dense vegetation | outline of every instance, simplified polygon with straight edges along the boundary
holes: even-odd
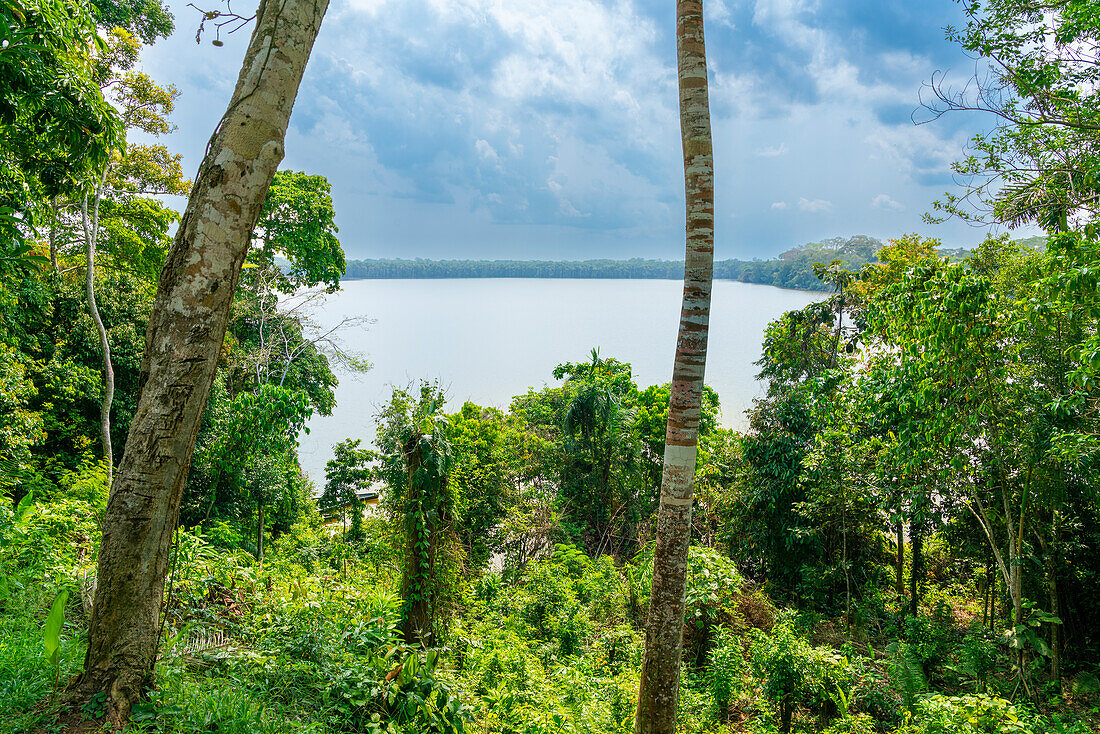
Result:
[[[89,7],[55,0],[0,3],[0,614],[0,731],[89,731],[113,725],[135,732],[632,732],[662,528],[657,522],[672,386],[636,384],[630,365],[597,351],[546,368],[558,384],[515,396],[508,407],[452,406],[434,382],[399,388],[362,434],[337,444],[322,487],[312,487],[298,466],[297,439],[308,417],[333,410],[338,373],[366,366],[303,316],[302,305],[338,288],[346,266],[324,177],[275,169],[249,190],[256,213],[228,282],[224,338],[214,333],[210,396],[202,390],[193,434],[166,463],[180,467],[178,502],[157,518],[167,584],[135,565],[105,574],[102,559],[115,526],[150,520],[121,506],[141,499],[114,471],[135,473],[134,443],[170,444],[183,429],[149,420],[150,351],[165,350],[163,294],[197,276],[178,267],[190,233],[202,215],[180,217],[157,197],[187,190],[177,158],[163,144],[177,92],[139,71],[139,49],[172,31],[172,18],[156,0],[100,0]],[[968,25],[949,34],[967,50],[993,59],[995,90],[973,104],[996,108],[1003,125],[972,140],[977,153],[956,166],[975,183],[938,204],[939,212],[985,222],[1040,225],[1050,234],[1042,247],[991,236],[971,252],[945,251],[920,234],[828,241],[790,251],[775,261],[737,264],[736,278],[824,290],[822,301],[784,315],[766,329],[759,369],[767,388],[741,434],[718,426],[719,395],[702,389],[684,618],[678,718],[682,732],[805,732],[902,734],[1081,733],[1100,728],[1100,412],[1100,229],[1094,223],[1099,66],[1085,58],[1100,34],[1100,5],[1084,0],[967,3]],[[154,654],[127,669],[142,680],[135,690],[81,690],[100,644],[133,630],[94,628],[108,614],[103,588],[145,584]],[[255,21],[273,35],[316,4],[286,2],[274,21],[263,5]],[[205,163],[190,201],[226,201]],[[186,324],[180,348],[211,341],[207,326]],[[223,164],[235,154],[220,132],[210,142]],[[966,97],[942,92],[943,111],[968,107]],[[369,509],[358,498],[368,488],[381,494]],[[275,65],[301,48],[288,40]],[[587,272],[612,272],[619,265],[596,263]],[[640,271],[680,266],[639,262]],[[163,394],[183,391],[185,374]]]
[[[352,260],[347,263],[346,279],[384,278],[583,278],[606,279],[683,279],[684,261],[647,260],[638,258],[629,260],[544,261],[522,260],[378,260]],[[875,260],[875,253],[883,243],[867,236],[858,235],[848,238],[835,238],[790,249],[773,259],[748,261],[722,260],[714,262],[714,278],[808,290],[820,290],[823,286],[814,273],[814,264],[839,259],[849,268],[857,270],[864,265]]]

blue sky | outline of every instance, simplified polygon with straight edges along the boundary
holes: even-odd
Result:
[[[683,200],[676,90],[674,0],[333,0],[293,112],[283,167],[327,175],[333,187],[341,240],[349,257],[573,259],[596,257],[682,258]],[[716,258],[765,258],[807,241],[859,233],[885,238],[914,230],[942,238],[947,246],[974,245],[984,234],[958,221],[932,227],[920,221],[933,200],[954,187],[948,164],[962,154],[968,136],[989,120],[963,114],[916,127],[920,88],[936,70],[950,70],[961,78],[973,72],[974,62],[944,39],[943,26],[961,21],[957,4],[947,0],[705,0],[716,170]],[[198,12],[175,1],[177,33],[145,52],[145,68],[161,83],[174,83],[182,93],[169,146],[184,155],[185,171],[192,175],[235,83],[248,30],[227,39],[223,48],[194,43]]]

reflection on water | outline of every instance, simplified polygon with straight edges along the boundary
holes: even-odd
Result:
[[[332,444],[349,437],[373,440],[374,416],[394,386],[407,386],[421,378],[438,379],[447,390],[449,410],[457,410],[464,401],[507,408],[512,396],[554,382],[551,372],[559,362],[585,360],[591,347],[599,347],[601,355],[631,363],[639,387],[670,381],[679,313],[681,282],[660,280],[458,279],[450,280],[351,280],[313,316],[323,328],[349,316],[368,316],[376,321],[344,335],[345,344],[364,354],[375,366],[366,375],[342,375],[333,416],[314,418],[301,438],[300,456],[306,473],[320,486]],[[783,313],[824,297],[820,294],[726,281],[715,282],[706,382],[718,391],[722,404],[722,424],[733,428],[744,428],[744,411],[762,391],[754,377],[765,325]]]

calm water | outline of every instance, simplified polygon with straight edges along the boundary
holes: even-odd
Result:
[[[350,280],[312,316],[323,326],[338,323],[343,317],[368,316],[376,322],[345,334],[343,343],[365,355],[375,367],[364,375],[342,375],[332,416],[315,418],[309,423],[310,433],[301,437],[300,451],[303,468],[320,487],[333,444],[349,437],[373,440],[374,416],[395,386],[406,386],[422,378],[439,379],[447,390],[449,410],[456,410],[466,401],[506,408],[512,397],[534,387],[557,384],[551,373],[559,362],[585,360],[591,348],[631,364],[639,387],[670,381],[682,283],[662,280],[459,279],[451,280]],[[721,396],[723,425],[744,428],[744,411],[762,391],[754,377],[765,325],[787,310],[802,307],[822,295],[720,280],[714,287],[707,381]]]

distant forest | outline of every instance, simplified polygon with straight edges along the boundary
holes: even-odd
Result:
[[[683,275],[683,261],[650,260],[637,258],[628,260],[603,259],[578,261],[476,260],[414,260],[392,259],[352,260],[347,263],[346,279],[449,278],[583,278],[606,279],[681,279]],[[748,261],[729,259],[714,262],[714,278],[806,290],[817,290],[823,286],[812,270],[815,263],[827,263],[839,258],[848,269],[857,270],[867,263],[876,261],[875,254],[882,245],[881,241],[868,236],[857,235],[849,238],[835,238],[790,249],[773,259]]]
[[[635,258],[627,260],[597,259],[581,261],[374,259],[348,261],[345,279],[496,278],[682,279],[684,262]],[[837,237],[789,249],[773,259],[748,261],[732,259],[714,261],[714,278],[803,290],[821,290],[823,284],[814,274],[814,264],[841,260],[847,269],[856,271],[869,262],[877,262],[876,252],[884,245],[880,240],[864,235],[857,235],[847,238]],[[941,248],[937,252],[952,261],[962,260],[971,252],[968,248]],[[1045,245],[1045,237],[1031,237],[1019,241],[1028,247],[1041,250]]]

